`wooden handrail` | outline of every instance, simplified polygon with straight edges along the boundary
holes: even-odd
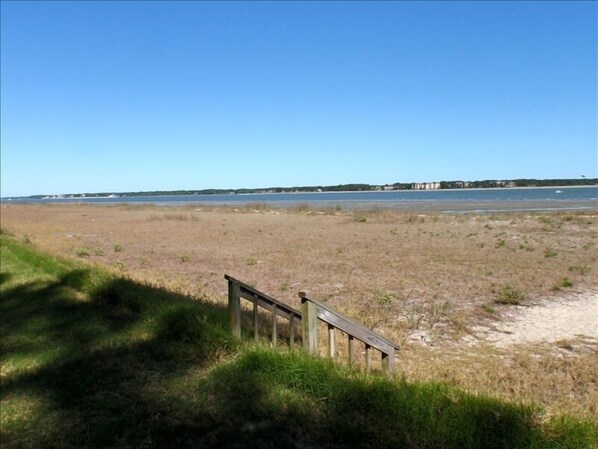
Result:
[[[344,316],[327,305],[319,301],[307,297],[306,293],[298,292],[302,302],[303,318],[302,324],[303,332],[303,346],[309,353],[315,353],[317,349],[317,318],[328,325],[329,339],[329,356],[333,359],[335,354],[334,339],[334,330],[338,329],[347,334],[349,343],[349,364],[353,362],[353,348],[354,339],[359,340],[365,344],[366,356],[366,366],[369,372],[371,364],[371,348],[377,349],[382,355],[382,362],[385,369],[390,373],[394,372],[396,350],[400,350],[400,346],[381,336],[369,329]]]
[[[302,313],[266,294],[261,292],[229,275],[225,275],[229,288],[229,307],[231,330],[235,337],[241,338],[241,316],[240,299],[244,298],[252,301],[254,305],[253,312],[255,341],[258,341],[259,320],[258,307],[261,307],[272,312],[272,341],[273,345],[277,345],[277,322],[276,317],[279,316],[289,320],[290,338],[288,343],[292,346],[294,343],[294,334],[295,322],[302,319]]]
[[[303,292],[299,293],[302,305],[302,311],[297,310],[262,292],[226,274],[224,278],[228,281],[230,322],[232,334],[237,338],[241,338],[241,312],[240,301],[242,297],[253,303],[254,338],[258,341],[259,319],[258,307],[262,307],[272,313],[272,344],[277,345],[277,317],[288,319],[290,332],[289,345],[294,345],[295,324],[297,320],[301,321],[302,329],[302,339],[304,349],[311,353],[317,353],[318,320],[328,324],[328,351],[331,358],[335,358],[335,329],[339,330],[348,335],[349,365],[354,362],[354,340],[358,340],[364,343],[365,349],[366,368],[369,372],[371,365],[371,350],[376,348],[382,355],[382,364],[387,372],[393,373],[395,366],[395,352],[401,348],[396,344],[358,323],[348,318],[321,302],[310,298]]]

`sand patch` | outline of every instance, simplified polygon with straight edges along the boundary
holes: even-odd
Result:
[[[553,342],[565,339],[581,338],[598,341],[598,291],[593,290],[570,294],[556,300],[544,300],[530,306],[514,306],[507,314],[504,321],[498,324],[492,329],[480,327],[476,329],[481,340],[502,347],[514,344],[519,344],[545,342]]]

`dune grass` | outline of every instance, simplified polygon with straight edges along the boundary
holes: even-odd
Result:
[[[226,310],[216,303],[182,295],[115,276],[93,267],[44,255],[4,234],[1,238],[0,303],[1,360],[0,437],[4,448],[133,448],[276,447],[529,448],[591,448],[598,442],[598,429],[594,423],[561,416],[543,422],[540,409],[463,392],[447,385],[429,382],[415,383],[362,374],[302,353],[241,346],[229,337]]]

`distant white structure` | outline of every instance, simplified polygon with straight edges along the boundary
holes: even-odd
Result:
[[[440,189],[441,185],[440,182],[426,182],[424,183],[412,183],[412,190],[433,190]]]

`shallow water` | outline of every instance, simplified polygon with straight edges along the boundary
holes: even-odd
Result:
[[[347,192],[289,193],[188,195],[139,196],[68,198],[41,199],[37,198],[3,198],[1,203],[69,204],[153,204],[167,206],[194,205],[218,205],[245,206],[253,203],[266,205],[271,207],[290,208],[305,205],[315,208],[325,208],[339,206],[343,209],[380,209],[439,211],[450,213],[485,211],[489,212],[512,211],[584,210],[598,208],[598,186],[586,187],[534,188],[472,189],[419,191],[381,191]]]

